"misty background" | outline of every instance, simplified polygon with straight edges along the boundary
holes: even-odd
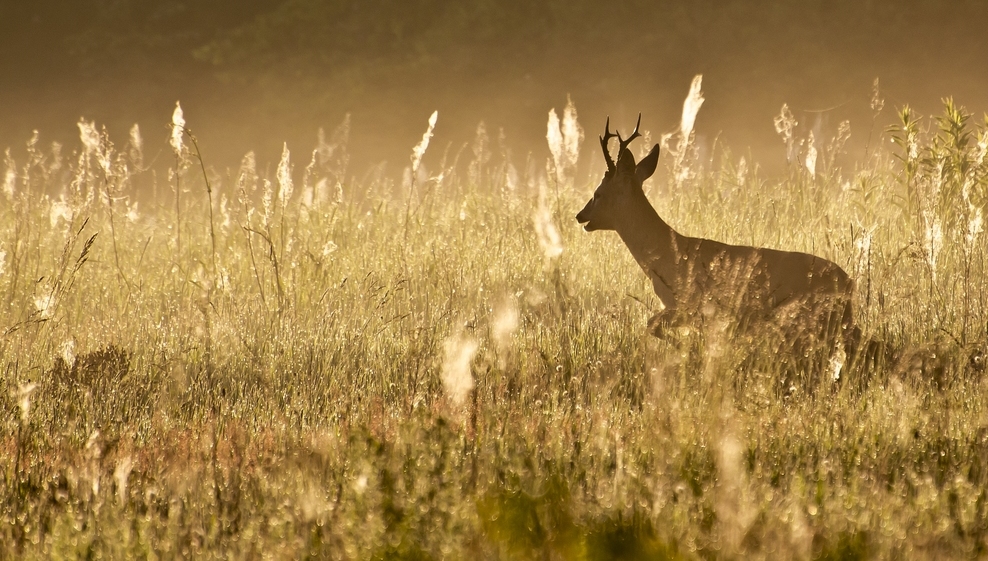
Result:
[[[471,142],[481,120],[495,143],[501,130],[516,159],[523,161],[527,152],[543,155],[547,111],[564,107],[570,95],[589,139],[601,132],[606,115],[627,133],[639,111],[653,136],[676,129],[692,76],[702,73],[705,101],[695,125],[701,145],[729,148],[736,158],[750,153],[767,174],[785,165],[785,148],[772,123],[786,102],[802,127],[815,129],[817,142],[827,143],[843,119],[852,122],[846,162],[862,158],[867,142],[896,120],[896,110],[906,102],[925,115],[941,113],[943,97],[951,96],[980,119],[988,104],[988,3],[983,0],[767,0],[724,0],[595,2],[588,0],[261,0],[142,1],[138,0],[1,0],[0,19],[0,149],[10,146],[15,157],[36,129],[43,144],[58,141],[71,151],[79,148],[77,123],[81,117],[106,127],[116,144],[125,145],[131,125],[139,123],[145,142],[145,161],[169,165],[168,126],[176,101],[181,101],[188,127],[197,135],[206,164],[218,169],[237,166],[244,153],[254,150],[260,163],[276,163],[285,141],[299,162],[315,146],[318,128],[331,132],[350,113],[350,174],[360,176],[372,165],[388,160],[391,175],[400,174],[435,109],[440,113],[430,153]],[[877,117],[870,107],[876,77],[886,109]]]

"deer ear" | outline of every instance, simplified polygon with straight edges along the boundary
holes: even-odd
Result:
[[[616,166],[619,171],[629,174],[635,172],[636,168],[635,160],[633,154],[627,148],[623,148],[620,152]]]
[[[659,145],[655,143],[655,145],[648,155],[641,160],[637,165],[635,172],[636,178],[639,182],[643,182],[651,176],[655,171],[660,150]]]

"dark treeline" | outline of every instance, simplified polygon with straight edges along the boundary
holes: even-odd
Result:
[[[953,95],[973,110],[985,110],[988,2],[913,0],[764,1],[728,0],[598,2],[586,0],[478,0],[462,2],[435,0],[207,0],[184,2],[37,0],[0,6],[0,144],[20,144],[37,127],[48,139],[71,135],[80,115],[107,125],[114,132],[137,122],[160,137],[176,99],[182,100],[189,122],[223,166],[250,148],[274,155],[284,141],[299,149],[309,149],[318,127],[332,128],[348,112],[353,114],[355,150],[366,152],[363,161],[401,158],[420,133],[431,110],[440,109],[440,134],[455,142],[468,138],[479,120],[505,128],[520,148],[537,145],[547,110],[572,95],[588,128],[609,112],[624,123],[641,109],[656,131],[674,127],[691,76],[702,72],[707,100],[697,130],[737,149],[774,145],[771,117],[787,101],[803,121],[832,125],[847,117],[859,131],[870,126],[869,102],[873,78],[879,77],[890,108],[908,102],[934,112],[941,97]]]

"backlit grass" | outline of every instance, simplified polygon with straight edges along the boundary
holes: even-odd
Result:
[[[8,153],[0,210],[0,437],[3,484],[0,493],[0,557],[446,559],[948,558],[988,556],[988,388],[984,379],[986,335],[985,236],[979,224],[988,200],[987,130],[948,102],[942,117],[917,121],[911,111],[856,170],[835,166],[842,140],[815,143],[811,166],[807,138],[783,135],[793,160],[787,178],[760,178],[753,163],[719,149],[713,161],[700,162],[691,139],[672,140],[648,192],[661,216],[683,233],[733,242],[812,252],[837,262],[857,280],[856,315],[872,351],[871,359],[849,360],[835,383],[829,373],[808,373],[798,385],[756,337],[739,341],[698,330],[667,342],[646,336],[645,323],[658,304],[649,285],[615,234],[581,232],[573,218],[604,169],[595,138],[577,156],[557,147],[551,164],[513,162],[481,141],[459,154],[432,146],[406,174],[372,173],[358,179],[345,169],[345,133],[303,157],[288,152],[268,176],[249,154],[240,169],[203,172],[188,134],[177,134],[171,176],[144,171],[138,130],[121,146],[83,122],[81,146],[48,149],[37,142]],[[563,140],[576,133],[575,111],[564,116]]]

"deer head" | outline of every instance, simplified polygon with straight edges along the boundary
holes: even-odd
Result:
[[[637,163],[627,145],[640,136],[639,129],[641,115],[639,115],[635,130],[625,141],[618,132],[613,133],[609,132],[609,117],[605,125],[605,135],[599,138],[607,166],[607,170],[593,197],[575,218],[583,225],[586,231],[603,230],[614,230],[630,204],[648,204],[642,189],[643,181],[652,175],[656,167],[659,154],[659,144],[655,145],[647,156]],[[613,136],[619,140],[619,149],[617,162],[613,161],[607,147],[608,142]]]

